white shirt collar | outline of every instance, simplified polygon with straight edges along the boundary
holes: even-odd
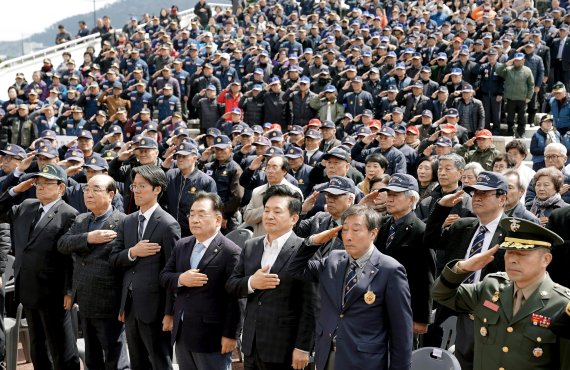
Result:
[[[270,248],[277,244],[278,249],[281,250],[283,246],[289,238],[291,235],[293,231],[291,229],[290,231],[281,236],[276,239],[270,244],[266,235],[264,239],[264,248]]]
[[[149,209],[146,212],[142,213],[141,213],[139,209],[139,214],[142,214],[145,218],[146,221],[148,221],[154,212],[158,207],[159,206],[158,202]]]
[[[43,213],[46,214],[50,211],[53,206],[60,200],[62,199],[60,198],[59,198],[54,201],[45,205],[40,205],[43,209]]]
[[[491,234],[489,235],[494,235],[498,227],[500,221],[503,215],[502,212],[497,218],[488,223],[489,224],[484,225],[487,229],[487,231]]]
[[[196,243],[200,243],[206,248],[204,249],[208,249],[209,246],[217,235],[218,235],[219,231],[218,229],[214,234],[214,235],[202,242],[200,242],[196,237]]]

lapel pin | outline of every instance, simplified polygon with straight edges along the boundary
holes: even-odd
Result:
[[[373,292],[369,290],[365,293],[364,298],[365,303],[369,305],[373,304],[375,301],[376,296],[375,296],[374,292]]]
[[[215,250],[214,248],[214,253],[217,253],[218,251],[217,247]]]

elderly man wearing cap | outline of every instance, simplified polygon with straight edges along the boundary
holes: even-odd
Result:
[[[194,95],[191,102],[192,106],[197,110],[200,121],[200,132],[205,133],[209,128],[216,127],[216,125],[221,116],[223,109],[222,105],[217,101],[216,86],[212,84],[205,87],[207,88]]]
[[[291,107],[292,123],[294,125],[305,126],[310,120],[316,116],[316,112],[310,105],[310,103],[313,99],[317,95],[310,90],[310,80],[307,76],[303,76],[294,84],[288,89],[286,91],[283,97],[284,100],[290,102]]]
[[[261,124],[263,121],[263,104],[262,95],[259,94],[264,90],[263,82],[261,79],[260,83],[252,84],[251,89],[245,88],[246,93],[242,95],[238,103],[238,107],[243,110],[244,114],[244,121],[252,126]]]
[[[317,370],[346,369],[409,369],[411,362],[412,340],[412,311],[410,305],[410,294],[405,268],[393,258],[379,252],[374,245],[380,226],[380,217],[372,208],[362,205],[354,205],[342,214],[341,225],[311,236],[305,240],[290,262],[288,270],[294,277],[319,284],[319,295],[320,313],[318,317],[315,356],[315,364]],[[318,255],[318,251],[337,236],[342,229],[341,236],[345,250],[334,250],[324,258]],[[361,346],[363,342],[372,348],[368,349]],[[389,299],[381,299],[377,297],[389,297]]]
[[[16,257],[14,269],[17,300],[23,304],[30,334],[32,361],[35,369],[70,369],[79,370],[80,365],[69,311],[72,307],[71,286],[72,263],[71,257],[60,254],[57,249],[58,240],[69,229],[78,212],[61,199],[65,191],[66,174],[63,168],[53,164],[47,164],[31,178],[22,182],[0,196],[0,222],[8,222],[13,225],[12,234]],[[33,187],[36,189],[36,199],[30,199],[16,206],[17,195],[26,192]]]
[[[507,115],[507,120],[508,130],[507,135],[511,135],[515,134],[516,137],[523,137],[525,130],[525,114],[527,106],[534,94],[535,82],[532,72],[528,67],[524,65],[524,54],[520,53],[515,53],[513,58],[506,63],[502,63],[498,65],[496,71],[497,75],[503,77],[505,81],[504,90],[504,97],[507,101],[505,107]],[[512,130],[515,122],[515,113],[517,116],[517,129],[516,133]]]
[[[237,71],[234,67],[230,66],[230,55],[227,53],[221,53],[219,61],[219,65],[214,69],[214,74],[220,81],[222,89],[226,89],[231,83],[235,82],[239,82],[239,76]],[[241,84],[237,85],[241,88]]]
[[[304,162],[304,150],[299,147],[291,145],[284,153],[284,154],[288,161],[289,165],[289,174],[294,177],[297,182],[298,186],[301,190],[304,198],[309,197],[313,189],[313,185],[310,179],[310,174],[313,168],[305,163]]]
[[[156,98],[154,106],[154,109],[158,111],[158,121],[161,122],[167,118],[172,116],[176,112],[181,112],[181,105],[180,100],[177,96],[173,95],[173,86],[170,84],[165,84],[163,88],[159,92],[159,94]]]
[[[404,101],[405,109],[403,120],[408,121],[412,118],[420,114],[425,110],[428,109],[431,104],[430,98],[423,94],[423,90],[424,86],[422,82],[418,80],[413,82],[412,84],[404,89],[404,92],[409,92],[405,97]]]
[[[526,370],[535,369],[568,368],[570,365],[568,353],[568,341],[557,337],[550,329],[553,317],[566,307],[570,296],[568,289],[553,282],[546,272],[547,267],[553,259],[551,249],[562,244],[563,240],[557,235],[547,229],[528,221],[514,218],[504,218],[499,224],[506,232],[504,242],[489,249],[460,260],[451,262],[437,281],[433,291],[434,299],[444,305],[460,312],[468,313],[473,316],[475,346],[474,369],[511,368]],[[486,268],[503,256],[495,255],[499,249],[504,252],[505,271],[488,275],[478,284],[473,284],[468,280],[475,272]]]
[[[464,83],[461,90],[461,96],[455,99],[452,105],[457,109],[459,117],[459,124],[467,129],[468,135],[471,137],[475,135],[479,130],[485,129],[485,111],[482,102],[474,97],[475,92],[472,85]]]
[[[272,77],[269,81],[267,89],[260,93],[260,98],[263,102],[263,118],[265,122],[279,123],[284,130],[291,123],[291,111],[288,102],[284,100],[285,94],[281,89],[281,84],[278,77]]]
[[[377,134],[369,134],[362,140],[356,143],[351,150],[351,154],[354,160],[359,162],[363,162],[367,155],[378,152],[384,156],[388,161],[388,167],[385,172],[390,175],[397,173],[407,173],[407,165],[406,158],[401,151],[394,147],[395,132],[393,128],[384,126],[380,130]]]
[[[210,193],[217,193],[217,189],[215,180],[197,168],[196,163],[198,156],[198,151],[195,145],[188,142],[182,142],[175,146],[171,146],[166,152],[166,157],[162,165],[163,169],[167,169],[166,175],[168,183],[163,201],[163,205],[166,211],[170,213],[180,224],[182,238],[191,235],[187,219],[194,200],[195,195],[200,191],[204,191]],[[175,160],[176,162],[176,168],[171,168]]]
[[[554,126],[561,136],[565,135],[568,130],[570,130],[570,96],[568,93],[566,88],[562,82],[558,82],[553,85],[552,92],[552,96],[549,100],[549,104],[552,116]]]
[[[411,295],[411,304],[413,319],[413,331],[415,335],[426,334],[430,321],[432,307],[431,290],[436,273],[435,254],[432,249],[424,245],[423,236],[425,229],[425,224],[415,215],[414,210],[420,199],[418,183],[416,179],[410,175],[397,173],[391,176],[388,185],[380,190],[380,192],[387,192],[387,211],[389,215],[383,218],[375,243],[376,247],[383,253],[394,258],[405,267]]]
[[[475,184],[453,194],[446,195],[439,200],[426,223],[426,231],[424,235],[424,240],[429,247],[438,250],[438,272],[452,260],[468,258],[481,252],[485,252],[504,240],[507,229],[499,222],[505,218],[504,209],[507,200],[508,182],[502,175],[496,173],[483,171],[479,175]],[[470,369],[473,365],[473,325],[472,316],[460,315],[458,319],[458,333],[455,353],[463,368]],[[477,218],[465,217],[456,221],[449,227],[442,230],[445,220],[454,206],[463,200],[464,191],[472,194],[472,204],[473,212]],[[505,270],[502,258],[496,258],[494,262],[475,271],[469,277],[467,282],[476,283],[482,280],[487,274]],[[436,315],[436,323],[441,323],[452,313],[441,308]],[[443,255],[439,255],[439,251],[443,251]]]
[[[343,95],[340,99],[342,99],[346,112],[350,113],[355,117],[363,113],[364,109],[374,110],[375,108],[374,98],[369,92],[362,89],[363,82],[361,76],[357,76],[350,82],[351,91]]]
[[[29,147],[39,135],[37,127],[32,119],[30,119],[28,105],[24,104],[20,104],[18,107],[11,110],[0,120],[3,126],[7,126],[8,134],[8,142],[10,142],[25,148]]]
[[[457,151],[457,153],[465,158],[466,163],[475,162],[479,163],[488,171],[492,170],[494,158],[501,153],[495,148],[492,138],[493,136],[490,131],[486,129],[482,129],[472,138],[465,142]],[[471,150],[471,148],[476,144],[476,148]]]
[[[127,91],[127,95],[131,102],[131,107],[130,111],[131,117],[141,112],[142,109],[147,108],[147,109],[152,107],[152,96],[146,89],[147,85],[145,81],[141,80],[137,82],[135,81],[130,81],[129,84],[133,83],[134,84],[127,89],[135,91]]]
[[[124,108],[129,112],[131,105],[131,101],[122,97],[123,90],[123,86],[121,82],[117,80],[118,81],[113,82],[111,87],[99,96],[98,101],[100,106],[105,106],[109,116],[113,116],[117,112],[119,108]]]

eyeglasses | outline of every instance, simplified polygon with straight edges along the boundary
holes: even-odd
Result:
[[[200,221],[205,220],[209,218],[212,218],[216,216],[215,214],[205,214],[207,213],[193,214],[192,213],[188,215],[188,218],[191,219],[199,220]]]
[[[131,191],[138,191],[138,190],[142,191],[152,186],[148,185],[142,184],[141,185],[137,185],[131,184],[129,188],[130,188]]]
[[[556,159],[564,156],[561,155],[545,155],[544,158],[550,160],[556,160]]]
[[[41,189],[42,189],[49,185],[59,184],[59,182],[43,182],[41,183],[37,182],[33,184],[36,188]]]
[[[88,186],[85,186],[83,189],[84,193],[90,194],[93,193],[101,193],[106,192],[106,189],[97,188],[97,187],[92,188]]]

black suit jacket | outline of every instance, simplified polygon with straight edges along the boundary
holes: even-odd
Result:
[[[392,257],[402,264],[406,270],[411,296],[411,304],[413,315],[413,321],[420,323],[429,323],[431,314],[432,306],[431,289],[434,283],[436,269],[435,262],[435,254],[433,250],[424,245],[423,238],[425,230],[425,225],[412,211],[405,217],[396,232],[394,238],[389,247],[386,246],[386,241],[388,237],[390,227],[394,221],[392,216],[384,218],[378,235],[375,242],[376,247],[383,253]]]
[[[562,54],[562,66],[563,70],[570,70],[570,37],[567,37]],[[560,46],[560,38],[558,38],[553,41],[550,51],[551,60],[552,62],[557,61],[557,57]]]
[[[34,230],[30,233],[31,226],[41,203],[36,199],[27,199],[19,205],[14,205],[15,199],[6,191],[0,198],[0,222],[7,222],[12,224],[12,237],[15,254],[15,268],[16,295],[18,300],[28,309],[37,309],[59,307],[63,306],[63,298],[65,294],[71,294],[72,261],[70,256],[63,255],[57,249],[57,241],[70,227],[78,212],[62,200],[58,201],[42,218],[37,224]]]
[[[303,240],[292,233],[281,250],[270,272],[279,275],[280,282],[276,289],[264,290],[255,290],[252,294],[248,294],[248,280],[261,266],[261,261],[264,250],[264,235],[247,241],[241,253],[240,259],[226,285],[226,289],[233,295],[239,298],[247,297],[247,302],[242,339],[242,352],[247,355],[252,355],[254,347],[258,351],[260,359],[265,362],[290,364],[293,348],[311,352],[313,346],[315,323],[314,307],[315,293],[314,284],[294,279],[287,271],[289,261],[299,248]]]
[[[553,256],[552,261],[548,266],[547,269],[553,281],[566,287],[570,286],[570,275],[568,272],[568,268],[570,260],[570,207],[563,207],[553,211],[549,217],[547,228],[556,233],[564,240],[564,244],[562,245],[552,247],[552,252]]]
[[[188,351],[209,353],[221,351],[221,336],[235,339],[240,317],[240,310],[237,299],[229,295],[225,289],[225,285],[239,259],[241,248],[218,232],[205,252],[197,267],[200,271],[208,276],[207,284],[202,287],[192,287],[178,286],[178,281],[180,274],[190,269],[190,260],[196,241],[194,236],[187,237],[178,241],[169,259],[160,276],[161,285],[176,294],[174,306],[174,325],[172,335],[172,343],[180,341],[183,335]]]
[[[117,268],[122,268],[124,272],[122,290],[120,312],[124,312],[129,286],[132,286],[132,309],[137,319],[146,323],[151,323],[157,320],[161,321],[164,315],[173,315],[173,292],[167,292],[160,286],[159,275],[169,258],[176,242],[180,238],[181,232],[180,227],[176,220],[159,206],[148,220],[142,239],[161,245],[160,253],[146,257],[140,257],[132,261],[128,258],[128,250],[138,243],[138,218],[139,212],[135,212],[125,217],[119,225],[117,238],[111,243],[110,263]]]
[[[426,230],[424,234],[424,242],[427,247],[444,251],[443,266],[451,261],[464,259],[471,242],[480,225],[477,218],[467,217],[461,219],[453,224],[448,228],[443,229],[442,225],[452,208],[448,207],[443,207],[437,202],[432,213],[429,217],[426,224]],[[504,250],[499,250],[495,255],[493,261],[486,266],[481,273],[481,279],[488,274],[500,271],[504,271]],[[499,225],[491,240],[490,247],[503,242],[507,232]],[[438,268],[440,267],[439,260],[438,262]]]
[[[78,215],[68,232],[60,238],[58,244],[58,249],[62,254],[73,255],[74,262],[72,291],[75,299],[80,306],[81,315],[90,318],[111,318],[116,320],[119,311],[121,292],[122,274],[111,266],[109,256],[112,248],[111,243],[99,244],[88,244],[87,237],[89,230],[89,224],[94,215],[90,212]],[[126,215],[115,209],[100,230],[116,230]]]

